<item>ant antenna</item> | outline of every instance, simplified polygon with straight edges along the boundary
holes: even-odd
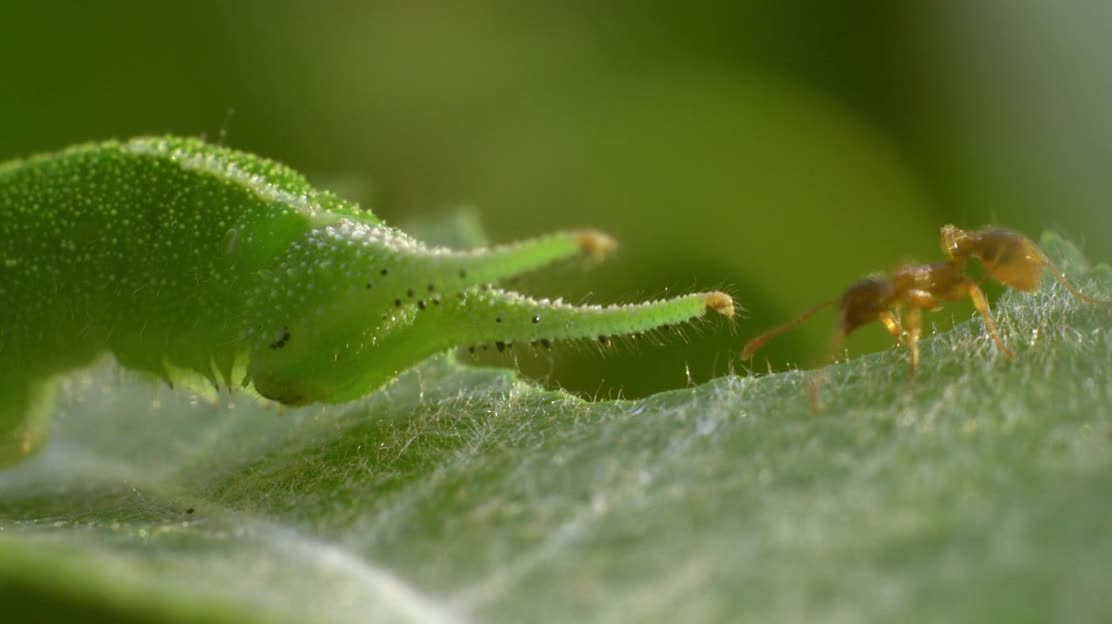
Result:
[[[744,347],[741,354],[741,359],[750,359],[758,349],[764,346],[767,342],[806,321],[823,309],[837,301],[837,299],[832,299],[817,305],[806,311],[796,319],[775,327],[764,333],[750,340]]]
[[[1044,260],[1045,266],[1055,277],[1072,295],[1081,300],[1100,305],[1112,305],[1112,300],[1099,299],[1088,296],[1080,292],[1065,276],[1057,267],[1048,260]]]

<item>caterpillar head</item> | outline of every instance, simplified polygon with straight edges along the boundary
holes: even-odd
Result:
[[[303,240],[292,245],[272,269],[264,273],[250,302],[247,338],[252,346],[247,375],[261,395],[288,404],[344,401],[360,397],[430,355],[458,346],[492,343],[501,350],[515,341],[546,345],[552,340],[589,338],[593,340],[636,333],[689,320],[711,311],[732,319],[735,305],[725,293],[698,293],[679,298],[628,306],[571,306],[558,301],[536,300],[486,285],[560,259],[581,255],[596,259],[614,250],[613,239],[594,230],[572,230],[488,249],[461,251],[431,248],[387,226],[343,223],[315,229]]]

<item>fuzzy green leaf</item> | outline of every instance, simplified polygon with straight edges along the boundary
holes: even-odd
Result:
[[[362,402],[279,412],[242,395],[222,396],[215,405],[103,366],[67,379],[51,439],[40,456],[0,475],[0,590],[7,622],[80,613],[111,621],[345,622],[360,621],[906,621],[1108,621],[1112,616],[1112,496],[1112,309],[1073,301],[1058,285],[1034,295],[1007,293],[995,308],[1004,339],[1017,351],[1012,363],[999,356],[977,319],[925,340],[920,375],[908,382],[906,354],[896,348],[830,367],[823,372],[823,414],[809,411],[804,389],[813,371],[725,379],[632,402],[590,403],[524,383],[506,371],[463,368],[447,357],[430,361]],[[1089,292],[1109,297],[1112,274],[1106,265],[1088,272],[1075,249],[1048,235],[1042,245]]]

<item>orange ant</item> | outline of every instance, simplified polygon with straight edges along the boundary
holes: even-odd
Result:
[[[748,359],[767,342],[802,323],[827,306],[837,303],[838,311],[832,343],[832,355],[841,351],[846,337],[860,326],[879,320],[893,337],[903,344],[905,339],[910,352],[910,368],[913,375],[918,367],[922,310],[936,311],[942,307],[941,300],[954,301],[969,297],[999,349],[1010,359],[1014,356],[1001,339],[991,315],[988,302],[978,283],[964,274],[966,260],[971,257],[979,260],[988,276],[1011,288],[1028,292],[1037,291],[1040,285],[1042,268],[1046,268],[1078,299],[1104,305],[1112,305],[1112,301],[1092,298],[1079,292],[1052,263],[1037,245],[1022,235],[1005,229],[990,229],[968,232],[947,224],[941,231],[941,241],[946,260],[940,263],[901,266],[887,276],[868,277],[854,283],[838,298],[821,303],[794,320],[774,328],[750,340],[742,350],[741,359]],[[902,326],[899,313],[904,307],[908,310]]]

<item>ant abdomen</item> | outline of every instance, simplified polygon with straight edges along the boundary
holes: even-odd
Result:
[[[988,229],[966,234],[969,242],[967,255],[975,257],[980,260],[987,274],[995,280],[1011,288],[1027,292],[1037,291],[1041,284],[1042,269],[1048,264],[1048,260],[1039,248],[1027,238],[1014,232],[1002,229]]]
[[[961,263],[966,257],[974,257],[980,260],[988,276],[1011,288],[1026,292],[1034,292],[1040,289],[1043,268],[1049,270],[1054,276],[1072,295],[1084,301],[1105,305],[1112,305],[1112,301],[1094,298],[1080,292],[1050,260],[1036,244],[1021,234],[1000,228],[989,228],[972,232],[966,232],[952,225],[942,227],[942,247],[948,258],[952,261]]]

